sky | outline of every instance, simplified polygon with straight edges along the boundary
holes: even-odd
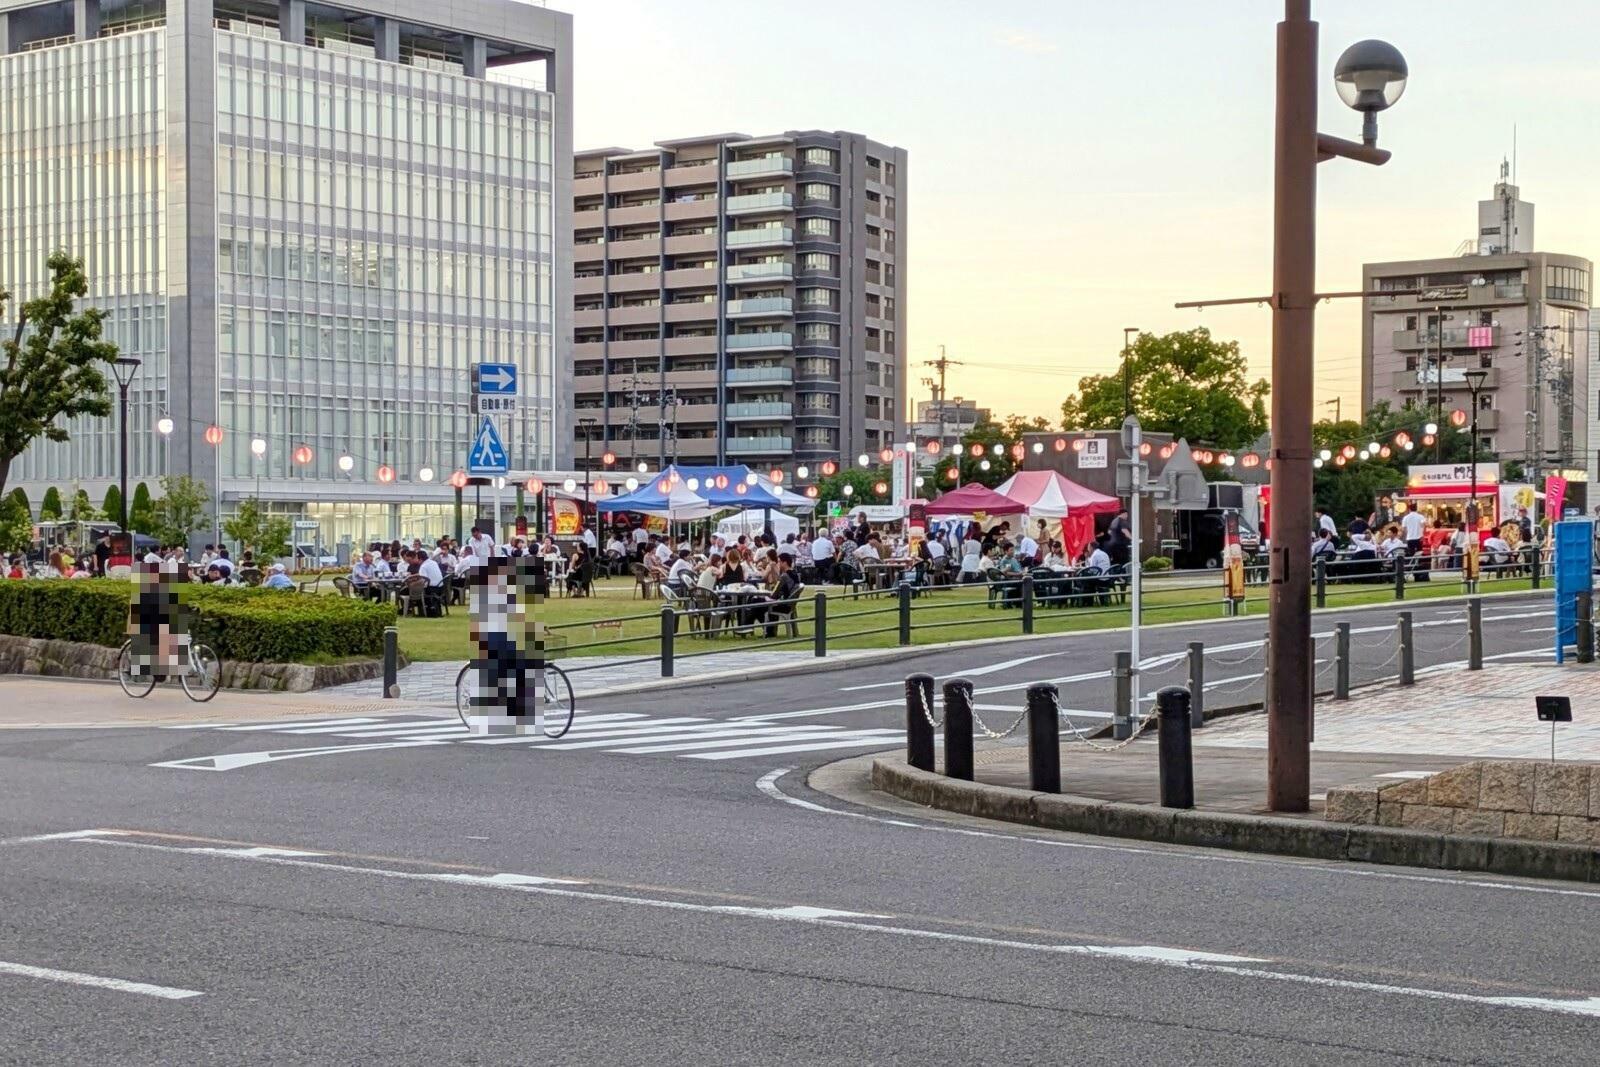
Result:
[[[1270,313],[1252,305],[1199,312],[1173,308],[1176,301],[1270,292],[1274,35],[1282,0],[1155,0],[956,3],[951,0],[551,0],[575,16],[575,145],[645,147],[660,140],[729,130],[755,135],[813,128],[856,131],[909,151],[904,236],[910,378],[916,383],[943,346],[952,361],[948,390],[996,411],[1056,418],[1081,375],[1114,370],[1126,325],[1161,332],[1203,326],[1240,344],[1255,376],[1270,373]],[[1321,132],[1359,140],[1361,117],[1338,102],[1331,67],[1344,46],[1366,37],[1386,38],[1405,54],[1413,76],[1400,103],[1380,117],[1380,144],[1396,153],[1381,169],[1338,159],[1319,167],[1318,285],[1322,291],[1358,289],[1362,262],[1452,255],[1476,231],[1476,201],[1489,197],[1516,128],[1518,181],[1535,206],[1537,249],[1600,259],[1600,208],[1593,176],[1600,171],[1600,65],[1593,63],[1593,29],[1570,0],[1315,0],[1312,14],[1321,24]],[[1317,332],[1318,415],[1338,396],[1347,415],[1359,404],[1360,300],[1321,304]]]

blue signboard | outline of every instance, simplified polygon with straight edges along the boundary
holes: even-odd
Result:
[[[474,393],[482,395],[513,396],[518,394],[518,382],[517,365],[513,363],[480,363],[473,366]]]
[[[482,421],[468,453],[467,468],[469,475],[505,475],[509,469],[508,454],[492,420],[486,416]]]
[[[1571,519],[1553,524],[1556,618],[1556,662],[1564,662],[1565,646],[1577,643],[1576,607],[1578,594],[1590,590],[1592,579],[1594,524],[1591,519]]]

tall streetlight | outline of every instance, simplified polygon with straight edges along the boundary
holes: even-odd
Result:
[[[1443,410],[1445,346],[1445,322],[1454,317],[1447,314],[1443,306],[1436,306],[1435,313],[1437,334],[1436,357],[1434,362],[1435,388],[1435,424],[1443,424]],[[1442,448],[1443,434],[1437,434],[1435,438],[1435,463],[1442,463]]]
[[[175,429],[175,421],[169,416],[163,416],[157,422],[156,427],[163,440],[162,474],[170,474],[169,465],[169,454],[170,438]]]
[[[583,428],[585,443],[585,480],[584,484],[585,492],[585,513],[584,522],[588,522],[590,502],[590,479],[592,444],[593,440],[592,431],[598,420],[591,416],[585,416],[578,419],[579,425]]]
[[[1125,327],[1123,330],[1125,337],[1124,347],[1122,355],[1122,369],[1124,400],[1124,419],[1133,414],[1131,353],[1133,338],[1141,331],[1136,327]]]
[[[139,358],[131,356],[119,356],[112,365],[119,392],[120,430],[119,457],[120,501],[119,529],[121,534],[128,535],[128,398],[129,389],[142,362]]]
[[[1467,370],[1464,375],[1469,393],[1471,407],[1470,478],[1469,499],[1466,510],[1466,517],[1470,536],[1474,538],[1478,537],[1479,511],[1477,497],[1478,490],[1476,472],[1478,443],[1479,439],[1478,428],[1479,394],[1488,375],[1488,371],[1484,369]]]
[[[1268,807],[1275,811],[1308,811],[1310,784],[1309,736],[1314,693],[1311,647],[1311,556],[1313,488],[1313,408],[1316,204],[1316,170],[1319,163],[1338,156],[1380,166],[1391,154],[1377,147],[1377,113],[1396,103],[1405,88],[1408,70],[1401,53],[1385,42],[1369,40],[1350,46],[1335,63],[1334,82],[1342,102],[1363,114],[1362,141],[1357,143],[1317,133],[1317,24],[1310,18],[1310,0],[1285,0],[1285,18],[1277,27],[1274,248],[1272,299],[1272,530],[1267,702],[1268,714]]]
[[[255,496],[258,510],[260,506],[260,492],[261,462],[267,450],[267,443],[264,438],[256,437],[250,441],[250,450],[254,458],[256,487]]]

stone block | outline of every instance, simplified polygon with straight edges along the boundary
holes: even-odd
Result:
[[[1592,879],[1597,872],[1594,848],[1545,842],[1521,841],[1502,838],[1491,841],[1489,869],[1497,873],[1527,877],[1567,879],[1580,881]]]
[[[1410,830],[1367,827],[1349,827],[1348,832],[1347,858],[1352,861],[1435,868],[1443,865],[1445,843],[1450,839],[1442,834]]]
[[[1588,812],[1591,768],[1585,764],[1541,763],[1536,765],[1534,813],[1585,817]]]
[[[1327,792],[1324,807],[1324,821],[1372,825],[1378,823],[1379,791],[1375,788],[1349,787],[1336,787]]]
[[[1589,798],[1589,818],[1600,819],[1600,773],[1592,769]]]
[[[1386,804],[1424,804],[1428,803],[1428,778],[1414,779],[1383,785],[1381,789],[1381,803]]]
[[[1533,811],[1534,791],[1534,764],[1486,761],[1482,765],[1478,807],[1483,809],[1526,813]]]
[[[1496,811],[1487,811],[1457,808],[1454,812],[1451,830],[1455,834],[1498,837],[1505,833],[1505,813]]]
[[[1398,803],[1392,803],[1385,800],[1380,796],[1380,802],[1377,814],[1377,825],[1387,827],[1399,827],[1403,825],[1404,813],[1407,805]]]
[[[1447,833],[1451,832],[1456,809],[1440,806],[1424,804],[1406,804],[1401,819],[1402,828]]]
[[[1457,808],[1477,808],[1480,789],[1482,761],[1465,764],[1434,775],[1426,779],[1427,804]]]
[[[1552,815],[1506,812],[1504,835],[1509,837],[1543,841],[1553,841],[1557,839],[1559,825],[1557,816]]]
[[[1587,845],[1600,845],[1600,820],[1593,820],[1583,817],[1562,815],[1558,817],[1558,841]]]

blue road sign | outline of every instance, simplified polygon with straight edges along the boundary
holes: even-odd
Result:
[[[481,363],[475,365],[473,369],[474,393],[488,395],[516,396],[519,392],[518,383],[517,365],[512,363]]]
[[[507,452],[492,420],[484,417],[469,449],[467,461],[468,474],[477,475],[502,475],[508,473],[509,467]]]

